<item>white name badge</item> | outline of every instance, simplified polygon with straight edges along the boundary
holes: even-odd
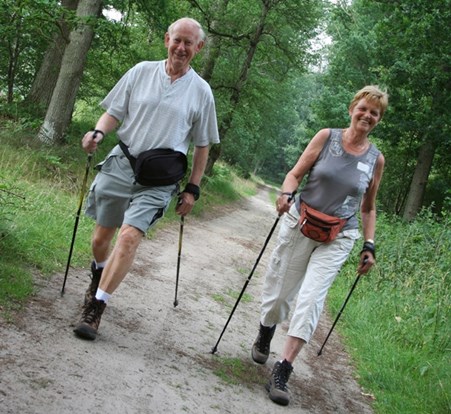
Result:
[[[365,173],[368,173],[370,168],[367,164],[360,162],[358,162],[357,167],[357,169]]]

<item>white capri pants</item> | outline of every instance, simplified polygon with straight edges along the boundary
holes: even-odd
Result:
[[[297,294],[296,304],[289,326],[288,335],[302,339],[309,342],[317,326],[328,291],[339,271],[352,250],[355,240],[360,237],[359,229],[346,230],[338,234],[337,238],[329,243],[320,243],[303,236],[298,225],[299,214],[294,204],[282,218],[276,246],[272,254],[267,270],[263,289],[261,311],[261,323],[265,326],[272,326],[281,322],[288,318],[291,306]]]

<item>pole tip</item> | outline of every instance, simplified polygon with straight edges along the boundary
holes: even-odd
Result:
[[[174,308],[178,306],[178,300],[175,300],[173,304]]]
[[[215,354],[216,350],[217,352],[217,348],[218,347],[214,346],[211,351],[211,354]]]

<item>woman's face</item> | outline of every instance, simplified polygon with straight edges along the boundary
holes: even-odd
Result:
[[[356,103],[354,107],[349,110],[349,113],[351,117],[351,125],[356,129],[367,134],[377,125],[381,118],[381,113],[379,105],[375,103],[368,101],[364,98]]]

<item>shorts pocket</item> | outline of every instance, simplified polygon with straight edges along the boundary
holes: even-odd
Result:
[[[116,156],[117,155],[113,154],[106,157],[103,161],[97,164],[96,164],[95,168],[97,171],[101,171],[105,173],[107,173],[111,171],[112,169],[112,163]]]

